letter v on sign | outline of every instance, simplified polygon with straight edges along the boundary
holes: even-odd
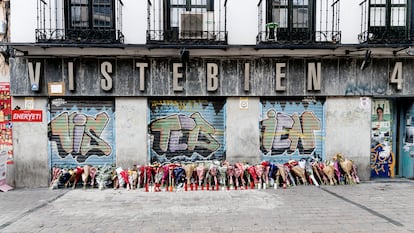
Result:
[[[35,69],[33,66],[33,62],[28,62],[28,66],[30,82],[32,90],[33,91],[38,91],[39,89],[40,72],[41,64],[40,62],[36,62]]]

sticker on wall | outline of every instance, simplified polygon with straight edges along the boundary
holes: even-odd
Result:
[[[11,103],[10,88],[10,84],[6,82],[1,82],[0,85],[0,128],[1,132],[0,137],[0,151],[6,151],[8,156],[7,164],[13,164],[13,158],[14,160],[13,154],[12,131],[12,114]]]

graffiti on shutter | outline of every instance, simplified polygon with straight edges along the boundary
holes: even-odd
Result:
[[[312,157],[320,159],[324,158],[323,142],[324,130],[324,120],[323,103],[320,101],[302,102],[301,100],[295,101],[290,101],[262,100],[262,120],[260,121],[261,139],[261,146],[260,150],[262,159],[273,162],[284,163],[291,159],[298,160],[302,158]]]
[[[113,124],[114,120],[113,101],[82,101],[66,100],[62,102],[51,100],[51,106],[50,119],[48,127],[49,143],[51,156],[51,166],[64,166],[71,167],[83,164],[98,165],[113,165],[115,158]]]
[[[149,132],[151,145],[150,146],[150,162],[156,162],[194,161],[201,160],[225,160],[224,145],[225,114],[224,101],[192,100],[151,100],[149,104],[150,112]]]

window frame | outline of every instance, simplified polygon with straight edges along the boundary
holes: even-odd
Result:
[[[275,22],[278,23],[277,32],[278,40],[284,40],[288,41],[293,40],[303,40],[301,39],[309,40],[313,39],[316,26],[315,24],[316,20],[316,0],[280,0],[280,5],[274,5],[274,0],[266,0],[266,23],[271,23]],[[301,9],[307,9],[306,18],[303,18],[302,25],[305,21],[308,26],[304,27],[294,25],[302,22],[298,21],[295,23],[295,10]],[[279,21],[274,19],[276,10],[279,9],[279,19],[283,8],[287,12],[283,14],[286,15],[284,24]]]
[[[115,6],[115,0],[65,0],[65,28],[67,32],[70,31],[74,32],[79,31],[83,31],[106,30],[111,31],[109,30],[115,31],[116,27],[115,16],[116,7]],[[87,22],[86,25],[77,26],[74,24],[74,20],[73,9],[80,6],[86,8],[87,16],[87,20],[79,22]],[[99,15],[99,11],[95,10],[100,8],[100,6],[104,6],[101,9],[109,8],[110,14],[103,14],[103,17],[109,17],[109,25],[100,25],[95,22],[95,18],[102,18],[102,15]],[[79,15],[79,19],[83,17],[82,15]]]
[[[165,0],[164,15],[165,22],[164,26],[164,30],[166,31],[179,30],[179,17],[177,20],[177,25],[173,25],[174,21],[172,18],[172,10],[177,8],[178,12],[177,13],[179,16],[181,8],[181,12],[181,13],[185,12],[190,13],[203,13],[209,11],[214,11],[214,0],[169,0]],[[205,1],[205,4],[203,4],[202,5],[202,1]],[[193,12],[193,9],[197,9],[197,10]],[[198,4],[198,2],[201,2],[201,4]],[[182,11],[184,8],[186,10]],[[195,1],[195,3],[191,2]]]
[[[402,36],[406,37],[409,30],[410,24],[410,11],[409,0],[405,0],[405,3],[392,3],[396,0],[369,0],[368,11],[368,29],[369,33],[373,34],[374,38],[378,37],[384,39],[397,38]],[[404,8],[403,16],[404,20],[403,25],[393,25],[393,8]],[[383,13],[378,11],[378,13],[382,13],[385,15],[375,18],[374,8],[382,9]],[[375,20],[382,18],[383,16],[384,23]]]

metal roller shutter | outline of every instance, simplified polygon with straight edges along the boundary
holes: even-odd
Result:
[[[114,122],[114,100],[87,100],[65,99],[59,98],[50,100],[49,122],[48,126],[50,166],[65,167],[73,167],[87,164],[95,166],[108,165],[113,165],[115,162],[115,145]]]
[[[225,102],[224,100],[200,100],[194,99],[192,100],[150,100],[149,107],[149,132],[151,145],[150,146],[150,162],[157,162],[194,161],[201,160],[225,160]]]
[[[321,159],[325,159],[324,144],[325,127],[324,124],[324,101],[312,99],[296,100],[289,100],[261,99],[262,114],[260,123],[261,135],[261,146],[260,150],[262,159],[268,161],[280,163],[284,163],[292,159],[299,160],[302,158],[313,157]]]

